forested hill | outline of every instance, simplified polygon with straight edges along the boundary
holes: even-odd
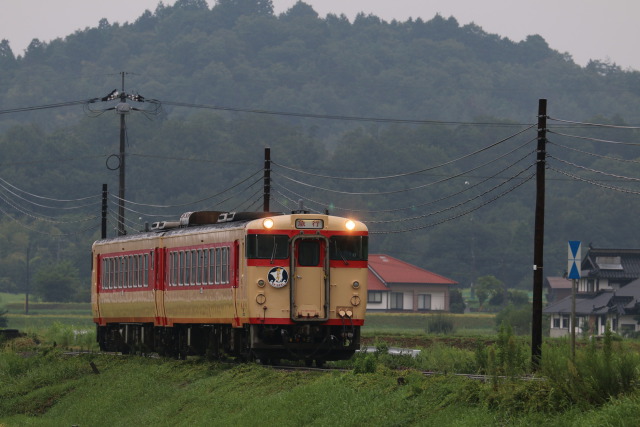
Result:
[[[280,16],[274,16],[270,0],[222,0],[210,10],[204,0],[179,0],[173,7],[160,4],[154,12],[147,11],[132,23],[112,24],[103,19],[98,25],[46,44],[34,39],[22,56],[16,57],[6,40],[0,47],[0,107],[5,108],[46,104],[104,96],[121,83],[115,74],[122,71],[133,73],[127,79],[127,88],[148,98],[235,107],[328,114],[340,114],[442,120],[467,120],[488,116],[528,122],[534,117],[537,98],[549,97],[552,114],[583,120],[599,113],[634,120],[628,113],[639,110],[640,73],[624,72],[614,65],[594,61],[584,69],[574,63],[569,55],[551,50],[543,38],[534,34],[517,43],[487,32],[472,24],[461,27],[453,17],[436,16],[428,21],[385,22],[375,16],[361,14],[351,23],[345,16],[320,16],[302,1]],[[34,115],[11,116],[13,120],[33,119]],[[55,117],[62,120],[67,112],[56,111]]]
[[[106,21],[49,43],[34,40],[23,55],[15,55],[7,41],[0,43],[0,264],[0,290],[19,291],[25,287],[27,266],[47,298],[86,298],[89,267],[87,259],[91,242],[97,237],[101,183],[109,183],[111,234],[117,193],[118,122],[113,103],[100,100],[124,82],[126,93],[142,95],[148,102],[129,101],[136,109],[127,116],[127,228],[133,233],[147,222],[174,218],[182,212],[196,209],[260,210],[263,148],[272,147],[273,207],[288,211],[302,199],[311,210],[354,216],[367,222],[372,232],[371,252],[387,253],[456,280],[465,286],[484,275],[494,275],[511,287],[530,287],[532,265],[535,145],[538,99],[548,99],[550,122],[546,244],[545,273],[558,276],[566,266],[566,240],[582,240],[599,246],[638,247],[638,201],[634,175],[640,106],[640,74],[599,60],[579,67],[568,54],[555,51],[537,34],[517,43],[472,25],[460,26],[453,17],[386,22],[374,16],[358,15],[352,22],[343,16],[320,16],[303,1],[277,17],[269,0],[220,0],[210,9],[204,0],[178,0],[173,7],[160,4],[131,23],[113,24]]]

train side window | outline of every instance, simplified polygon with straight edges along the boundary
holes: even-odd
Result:
[[[190,284],[191,280],[191,251],[185,251],[185,267],[184,272],[185,270],[185,276],[184,285],[187,286]]]
[[[106,258],[103,258],[102,262],[102,266],[101,285],[102,289],[106,289],[108,285],[107,281],[108,275],[108,262]]]
[[[132,269],[133,287],[138,287],[140,286],[139,273],[139,256],[141,255],[135,254],[132,259],[133,265]]]
[[[191,251],[192,256],[192,260],[191,265],[192,268],[191,273],[191,285],[196,285],[197,283],[198,260],[198,258],[196,249]]]
[[[174,252],[169,252],[169,285],[171,286],[175,286],[176,284],[176,276],[177,272],[176,259],[176,253]]]
[[[214,284],[215,282],[215,248],[209,248],[208,253],[209,261],[208,280],[208,284]]]
[[[201,250],[202,263],[201,270],[201,284],[206,285],[207,283],[207,274],[209,267],[209,262],[208,251],[206,248]]]
[[[124,287],[129,288],[131,287],[130,274],[131,271],[130,266],[130,256],[124,256]]]
[[[216,257],[215,255],[216,263],[216,267],[215,282],[216,284],[220,284],[221,274],[221,248],[219,247],[217,248],[216,249]]]
[[[221,268],[222,266],[221,273],[221,283],[229,283],[228,270],[229,272],[229,248],[227,247],[223,247],[221,251]]]
[[[142,282],[144,287],[148,287],[149,281],[148,279],[149,275],[149,258],[148,254],[144,254],[143,258],[144,260],[144,264],[143,275]]]
[[[183,286],[185,277],[184,273],[185,259],[185,255],[184,251],[180,251],[179,256],[179,279],[178,284],[179,286]]]
[[[118,270],[118,261],[116,257],[115,256],[112,260],[113,264],[113,275],[112,288],[117,288],[117,284],[119,279]]]

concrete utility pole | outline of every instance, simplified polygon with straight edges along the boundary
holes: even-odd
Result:
[[[120,139],[118,159],[119,180],[118,203],[118,224],[117,228],[119,236],[125,235],[126,231],[124,222],[125,218],[124,208],[125,200],[125,155],[126,133],[126,123],[125,116],[132,111],[139,111],[127,103],[127,99],[138,102],[145,102],[144,96],[129,94],[125,92],[125,76],[127,73],[123,71],[121,73],[121,92],[115,89],[105,97],[93,100],[92,102],[99,100],[104,102],[118,99],[121,101],[115,106],[106,110],[115,110],[120,116]],[[108,168],[114,170],[117,168]]]

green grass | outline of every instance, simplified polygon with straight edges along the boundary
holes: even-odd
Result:
[[[285,372],[251,364],[231,366],[205,362],[106,356],[94,354],[70,357],[55,351],[40,352],[28,357],[6,351],[0,354],[0,425],[23,426],[78,425],[103,426],[152,425],[157,426],[356,426],[424,425],[428,426],[575,425],[587,426],[612,425],[634,425],[640,402],[637,394],[614,399],[600,407],[574,409],[527,411],[521,400],[528,396],[534,399],[549,391],[542,382],[519,382],[493,385],[455,376],[424,376],[413,370],[392,370],[378,364],[373,372],[357,374],[353,372],[313,373]],[[101,373],[93,374],[91,361]]]
[[[391,333],[396,334],[425,334],[429,320],[438,316],[442,316],[452,320],[455,330],[454,335],[467,336],[488,335],[496,335],[495,314],[441,314],[437,313],[433,314],[411,313],[367,313],[362,333],[366,335]]]

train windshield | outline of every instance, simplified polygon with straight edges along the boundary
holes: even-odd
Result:
[[[251,234],[247,236],[246,243],[246,254],[247,258],[258,259],[287,259],[289,256],[289,239],[287,235]]]
[[[330,259],[333,260],[354,261],[366,261],[368,258],[368,236],[334,236],[330,238]]]

